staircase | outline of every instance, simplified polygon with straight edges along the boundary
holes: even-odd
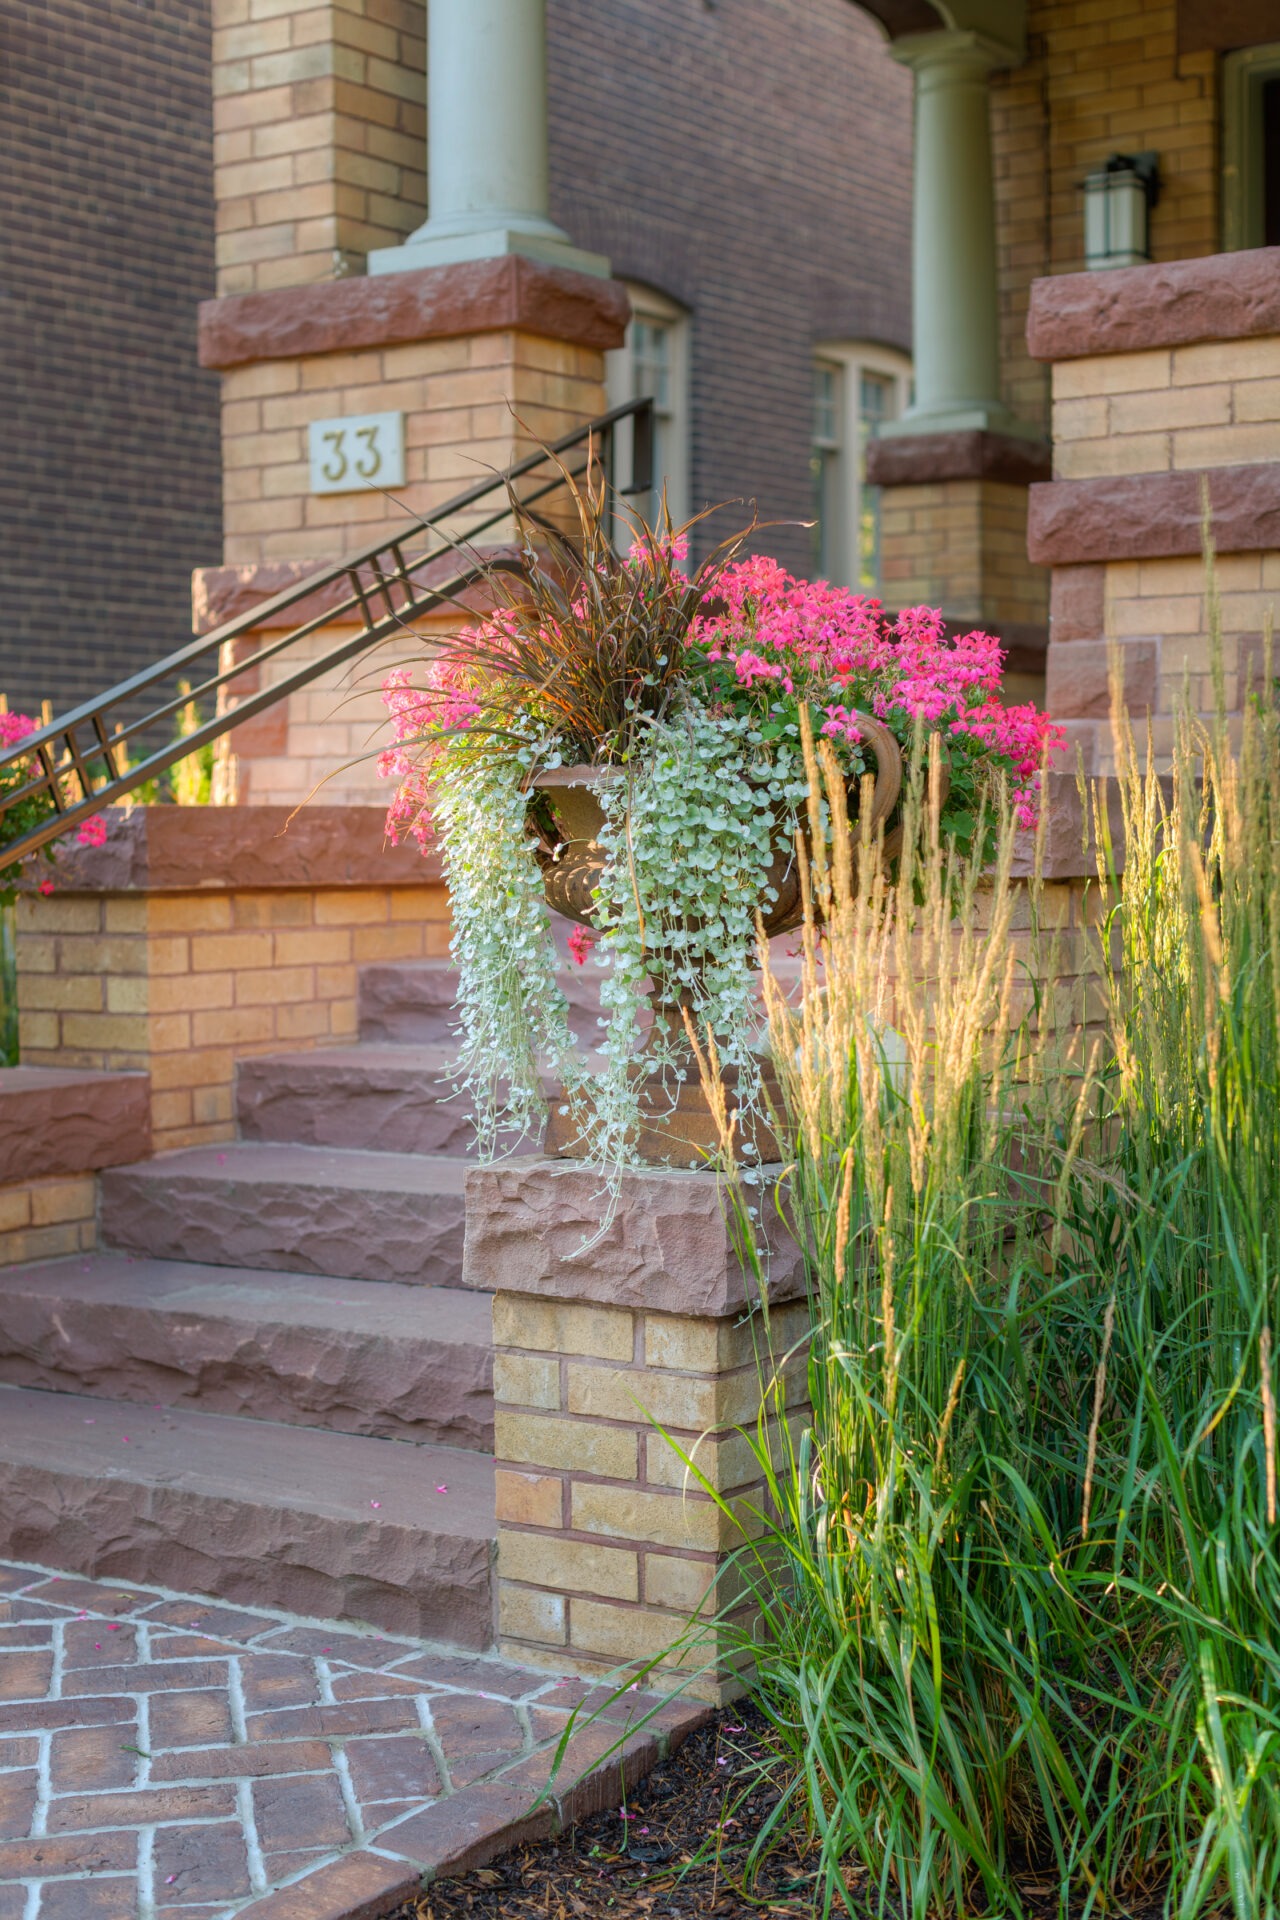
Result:
[[[98,1253],[0,1271],[0,1520],[10,1556],[73,1571],[355,1621],[479,1650],[491,1644],[494,1521],[490,1301],[461,1287],[464,1181],[470,1148],[469,1117],[447,1081],[454,974],[445,962],[368,966],[361,975],[358,1045],[254,1058],[239,1066],[238,1139],[103,1170]],[[583,1029],[599,1011],[588,977],[566,973]]]

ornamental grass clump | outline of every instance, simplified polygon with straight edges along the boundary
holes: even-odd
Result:
[[[1117,715],[1124,858],[1108,844],[1105,796],[1094,807],[1099,856],[1090,980],[1074,1009],[1036,985],[1060,971],[1038,926],[1046,905],[1041,883],[1010,880],[1016,813],[998,805],[992,863],[948,849],[918,761],[909,786],[897,879],[832,836],[809,833],[801,1002],[765,983],[788,1161],[776,1188],[741,1170],[729,1190],[738,1240],[759,1284],[763,1411],[749,1437],[766,1490],[736,1557],[737,1584],[751,1599],[716,1624],[771,1723],[791,1780],[772,1824],[798,1819],[811,1831],[825,1910],[929,1920],[966,1915],[1271,1920],[1280,1912],[1280,1512],[1276,1356],[1280,1329],[1280,716],[1268,651],[1263,687],[1235,728],[1182,711],[1170,771],[1159,771]],[[804,1253],[811,1303],[808,1418],[786,1414],[784,1356],[771,1352],[761,1206],[780,1206]],[[843,772],[820,742],[809,803],[839,825]],[[1099,988],[1107,1006],[1103,1041],[1085,1058],[1078,1029]]]
[[[1004,779],[1026,818],[1034,818],[1041,760],[1052,729],[1038,710],[999,704],[1001,648],[982,633],[949,641],[940,614],[921,607],[890,620],[874,600],[790,577],[775,561],[746,556],[747,527],[719,544],[695,570],[686,566],[688,529],[642,527],[625,558],[612,551],[604,483],[579,483],[561,469],[578,521],[572,538],[513,505],[518,545],[487,572],[495,609],[445,641],[416,674],[399,667],[383,684],[396,738],[380,767],[397,785],[388,831],[440,844],[453,903],[462,1046],[458,1079],[475,1101],[482,1150],[491,1151],[505,1124],[522,1132],[545,1115],[544,1085],[556,1081],[583,1117],[593,1158],[616,1169],[631,1158],[640,1126],[640,1082],[658,1069],[679,1083],[689,1061],[680,1022],[656,1023],[638,1061],[647,984],[690,1012],[697,1033],[713,1037],[746,1108],[760,1097],[759,1010],[754,988],[756,909],[776,903],[778,850],[787,858],[807,803],[801,720],[827,739],[843,777],[855,785],[871,764],[875,721],[909,750],[923,725],[938,734],[951,783],[939,830],[947,844],[972,846],[987,798]],[[570,837],[547,773],[591,768],[603,823],[592,845],[600,859],[589,906],[603,1007],[599,1049],[583,1055],[570,1030],[543,876],[564,857]]]

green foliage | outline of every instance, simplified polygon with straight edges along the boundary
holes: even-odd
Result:
[[[1035,928],[1042,890],[1030,884],[1033,964],[1024,983],[1015,960],[1012,821],[997,819],[995,873],[943,844],[916,777],[896,884],[865,859],[818,862],[804,933],[804,998],[798,1009],[767,983],[773,1056],[782,1078],[790,1162],[776,1197],[804,1249],[812,1303],[808,1420],[787,1416],[770,1324],[756,1176],[732,1181],[733,1219],[760,1284],[765,1403],[751,1437],[766,1490],[736,1564],[756,1614],[721,1619],[792,1768],[793,1788],[776,1817],[805,1819],[821,1855],[826,1910],[909,1916],[1150,1914],[1272,1920],[1280,1910],[1280,1608],[1275,1361],[1280,1285],[1280,713],[1257,704],[1238,733],[1183,716],[1171,776],[1140,768],[1131,739],[1122,755],[1125,867],[1102,857],[1095,959],[1108,1015],[1101,1048],[1087,1061],[1074,1014],[1042,986],[1063,970]],[[841,785],[828,760],[825,798],[835,814]]]

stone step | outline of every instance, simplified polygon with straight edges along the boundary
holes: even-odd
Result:
[[[183,1410],[151,1410],[93,1397],[0,1386],[0,1548],[6,1556],[92,1577],[155,1585],[326,1618],[351,1620],[479,1651],[492,1640],[491,1569],[495,1533],[493,1463],[487,1455]]]
[[[150,1078],[146,1073],[101,1071],[91,1069],[18,1066],[0,1070],[0,1185],[59,1175],[73,1175],[137,1159],[150,1151]]]
[[[466,1160],[263,1142],[242,1142],[176,1151],[101,1175],[100,1226],[104,1247],[155,1258],[441,1287],[460,1285]]]
[[[456,1046],[410,1043],[367,1043],[356,1046],[257,1056],[239,1062],[236,1081],[239,1130],[242,1138],[415,1154],[474,1155],[473,1102],[457,1093],[449,1070],[456,1056]],[[500,1141],[501,1150],[535,1150],[538,1142],[513,1135]]]
[[[447,961],[372,964],[361,969],[358,986],[359,1036],[365,1042],[457,1047],[454,1007],[457,981],[456,969]],[[592,1047],[598,1043],[601,972],[591,965],[579,967],[570,962],[561,969],[557,978],[570,1006],[570,1023],[581,1044]]]
[[[0,1381],[19,1386],[93,1395],[149,1406],[162,1405],[429,1444],[491,1451],[493,1440],[491,1308],[488,1295],[448,1288],[416,1289],[355,1280],[100,1254],[0,1272]]]

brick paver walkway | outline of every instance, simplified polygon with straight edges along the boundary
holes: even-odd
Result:
[[[432,1872],[489,1857],[517,1832],[530,1832],[529,1810],[581,1687],[484,1657],[449,1655],[404,1638],[5,1563],[0,1577],[0,1920],[209,1920],[250,1912],[255,1920],[339,1920],[350,1912],[382,1911]],[[618,1795],[622,1767],[632,1779],[704,1712],[671,1703],[629,1738],[623,1723],[652,1704],[628,1699],[625,1708],[577,1732],[556,1784],[566,1814],[576,1817]],[[532,1827],[549,1827],[555,1812],[545,1802]],[[624,1736],[624,1753],[601,1757]]]

